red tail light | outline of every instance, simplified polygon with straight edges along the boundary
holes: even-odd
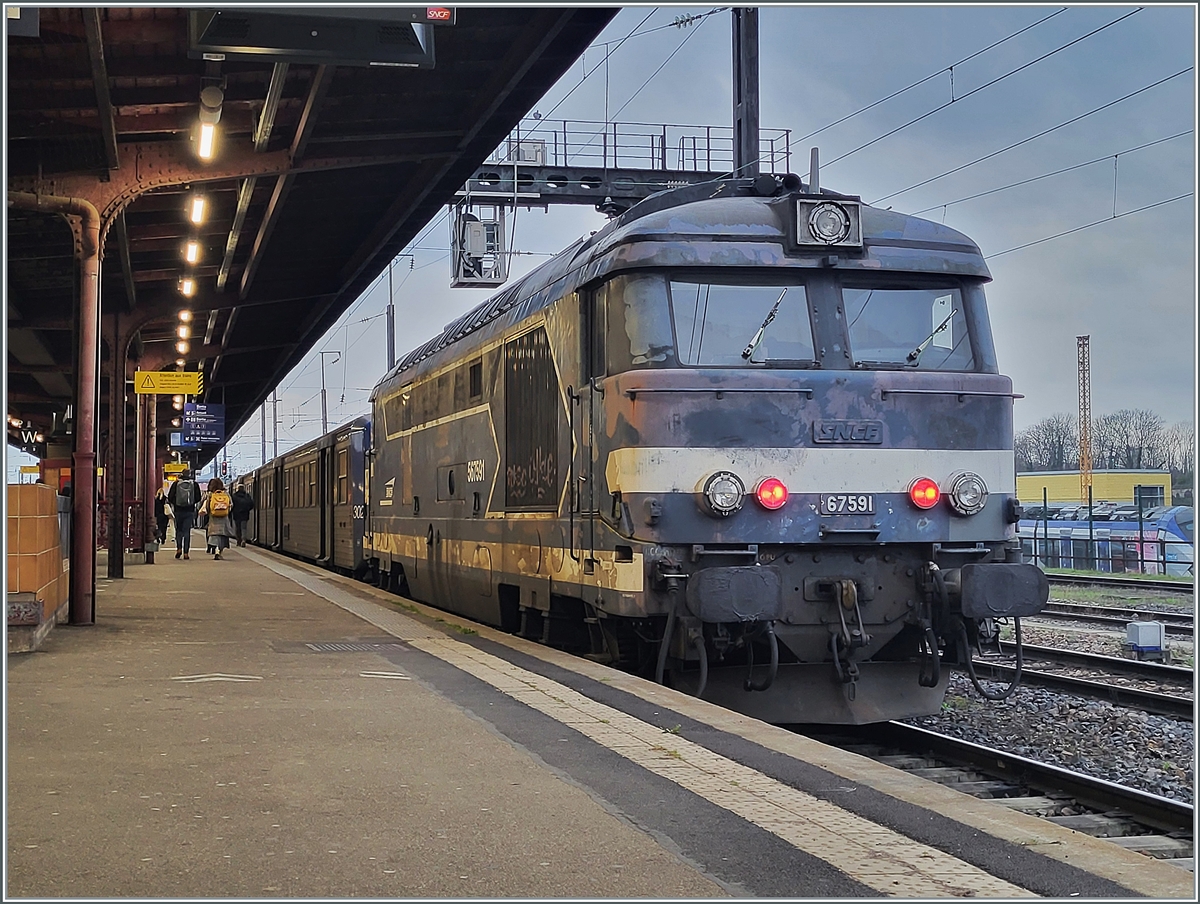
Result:
[[[787,502],[789,494],[786,486],[779,478],[770,477],[761,481],[756,490],[756,496],[760,505],[769,510],[775,510],[780,508]]]
[[[910,498],[915,505],[922,509],[930,509],[940,501],[941,492],[935,481],[926,477],[921,477],[914,480],[910,486],[909,491]]]

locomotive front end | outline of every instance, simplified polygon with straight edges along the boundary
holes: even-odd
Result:
[[[641,558],[645,579],[642,593],[609,593],[600,600],[600,622],[615,632],[619,620],[644,616],[637,636],[658,633],[654,677],[729,708],[775,722],[863,723],[932,713],[942,704],[950,663],[968,663],[973,652],[998,644],[998,622],[1038,613],[1048,597],[1042,571],[1021,563],[1013,449],[1011,381],[998,373],[983,290],[988,273],[976,246],[954,230],[831,194],[761,193],[755,184],[731,183],[711,197],[642,214],[608,236],[594,296],[590,396],[588,491],[602,529],[591,540]]]

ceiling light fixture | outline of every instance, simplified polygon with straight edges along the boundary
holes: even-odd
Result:
[[[188,339],[190,336],[190,328],[185,324],[180,324],[177,328],[177,334],[180,339]]]
[[[186,297],[190,297],[194,295],[196,286],[194,278],[186,277],[181,280],[179,287],[180,293]]]
[[[215,128],[220,119],[223,100],[223,92],[219,86],[211,85],[200,91],[200,107],[199,116],[200,128],[197,152],[201,159],[207,160],[211,159],[214,153],[215,137]]]
[[[185,340],[176,341],[175,348],[179,354],[186,355],[190,349],[189,343]]]
[[[189,263],[195,264],[199,259],[200,247],[198,242],[194,240],[189,240],[186,245],[185,250],[185,260]]]
[[[191,197],[189,213],[189,218],[192,223],[199,225],[205,220],[206,200],[204,196],[200,195],[196,195]]]
[[[193,318],[193,313],[187,309],[183,309],[178,312],[179,321],[186,323],[190,322]]]

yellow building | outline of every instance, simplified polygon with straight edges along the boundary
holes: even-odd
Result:
[[[1147,510],[1156,505],[1169,504],[1172,497],[1171,474],[1165,470],[1105,470],[1092,471],[1092,490],[1093,502],[1136,503],[1135,488],[1141,486],[1143,505]],[[1028,505],[1041,502],[1045,491],[1047,501],[1063,503],[1087,503],[1086,491],[1081,494],[1080,475],[1078,471],[1039,471],[1017,473],[1017,495],[1023,504]]]

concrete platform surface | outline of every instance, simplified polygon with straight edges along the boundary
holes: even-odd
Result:
[[[7,898],[36,897],[611,897],[615,898],[822,897],[1191,897],[1193,877],[1184,871],[881,766],[607,668],[495,632],[263,550],[234,549],[219,563],[204,554],[202,539],[187,563],[160,552],[154,566],[127,566],[124,581],[98,580],[96,626],[59,626],[39,652],[9,656],[7,680]]]

